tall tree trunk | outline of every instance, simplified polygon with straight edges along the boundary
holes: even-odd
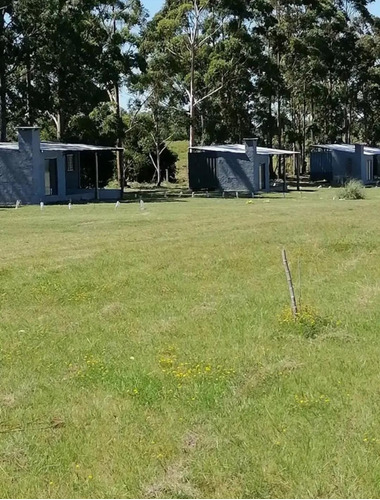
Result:
[[[161,160],[160,148],[160,144],[156,144],[156,157],[157,175],[157,187],[159,187],[161,183],[161,167],[160,165],[161,163],[160,158]]]
[[[272,120],[272,97],[270,94],[269,98],[268,107],[268,147],[271,148],[272,148],[273,144],[273,139]]]
[[[116,147],[121,149],[123,140],[122,133],[122,124],[120,104],[120,93],[119,82],[115,82],[114,88],[115,100],[115,109],[117,128],[117,134]],[[116,152],[117,172],[117,177],[121,188],[121,179],[123,175],[122,158],[121,150]],[[112,6],[113,23],[112,28],[114,36],[117,31],[117,25],[115,11],[115,6]]]
[[[7,138],[7,106],[6,102],[7,88],[6,74],[5,51],[5,13],[4,9],[0,9],[0,141],[5,142]]]
[[[115,96],[115,110],[117,122],[117,134],[116,147],[121,149],[122,145],[122,122],[120,104],[120,92],[119,85],[115,84],[114,90]],[[117,170],[117,174],[119,183],[121,182],[122,172],[122,155],[120,150],[116,151]]]
[[[278,148],[281,149],[282,147],[282,139],[281,118],[281,100],[280,91],[278,88],[277,101],[277,122],[278,142]],[[280,179],[282,177],[281,164],[282,166],[281,158],[282,157],[278,156],[278,174]]]
[[[311,142],[313,145],[314,143],[315,138],[314,135],[314,127],[313,129],[314,123],[314,99],[315,98],[311,97],[311,121],[312,125],[310,130]]]
[[[31,57],[28,37],[26,37],[26,89],[27,87],[26,96],[26,117],[28,125],[34,125],[34,119],[32,111],[31,96],[32,91],[31,76]]]
[[[306,108],[306,80],[304,84],[303,97],[303,117],[302,124],[303,128],[302,133],[302,175],[306,174]]]
[[[191,62],[190,85],[190,104],[189,102],[190,107],[189,111],[190,115],[190,125],[189,144],[190,150],[195,144],[195,98],[194,94],[195,88],[195,47],[194,44],[191,48]]]
[[[205,124],[204,115],[202,112],[200,116],[201,122],[201,131],[202,129],[201,138],[201,146],[204,146],[205,144]]]
[[[60,110],[58,110],[56,118],[57,135],[57,139],[58,141],[62,141],[63,135],[63,118],[62,111]]]
[[[282,132],[281,109],[281,95],[280,82],[278,82],[277,89],[277,124],[278,142],[278,146],[280,150],[282,147]],[[281,75],[280,62],[281,64],[281,56],[279,47],[277,45],[276,62],[277,62],[278,74]],[[280,2],[277,0],[276,13],[277,22],[280,23],[281,17],[280,6]],[[281,178],[280,168],[281,162],[279,162],[279,174]]]

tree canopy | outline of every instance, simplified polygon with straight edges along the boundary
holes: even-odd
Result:
[[[190,146],[204,143],[241,141],[244,136],[258,136],[262,145],[297,148],[305,159],[311,145],[316,143],[361,141],[373,145],[380,145],[380,20],[368,12],[369,0],[254,0],[165,0],[162,8],[150,21],[140,0],[0,0],[0,141],[11,140],[18,125],[40,125],[44,138],[122,145],[127,149],[123,173],[131,180],[142,173],[137,166],[150,164],[157,183],[161,180],[161,159],[171,140],[188,138]],[[121,91],[128,94],[128,106],[120,106]]]

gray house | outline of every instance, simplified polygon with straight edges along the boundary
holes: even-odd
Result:
[[[380,159],[380,149],[366,146],[359,144],[354,145],[348,144],[328,144],[324,145],[316,145],[311,152],[310,161],[310,179],[315,181],[324,179],[330,182],[337,183],[343,183],[349,179],[356,179],[360,180],[365,184],[371,184],[379,177],[380,173],[379,165]]]
[[[0,143],[0,205],[15,204],[16,200],[20,200],[24,204],[59,202],[70,200],[75,201],[97,199],[119,199],[121,190],[98,189],[98,152],[106,150],[114,150],[114,148],[76,144],[66,144],[50,142],[41,142],[38,127],[19,127],[18,132],[18,143]],[[94,165],[96,181],[96,189],[81,189],[80,161],[81,153],[87,151],[92,151],[94,155]]]
[[[189,153],[189,188],[195,191],[203,189],[227,191],[251,192],[270,191],[270,159],[275,155],[285,156],[298,154],[297,152],[261,147],[257,147],[257,139],[244,139],[244,145],[222,145],[193,147]]]

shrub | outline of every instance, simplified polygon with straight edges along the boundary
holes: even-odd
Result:
[[[350,200],[365,199],[365,192],[364,187],[361,181],[357,180],[349,180],[340,191],[339,194],[340,199]]]
[[[314,338],[327,327],[334,324],[328,319],[323,317],[315,310],[309,306],[306,305],[299,308],[298,314],[294,318],[291,308],[286,308],[282,313],[279,318],[281,324],[292,332],[300,335],[306,338]]]

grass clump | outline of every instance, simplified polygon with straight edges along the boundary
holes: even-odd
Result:
[[[291,308],[286,308],[280,316],[280,323],[294,332],[305,338],[314,338],[329,326],[339,326],[338,323],[334,322],[328,318],[322,316],[313,308],[307,305],[306,305],[299,309],[297,314],[294,318]]]
[[[350,200],[354,200],[365,199],[365,192],[364,187],[361,181],[352,179],[346,183],[341,189],[339,193],[340,199]]]

